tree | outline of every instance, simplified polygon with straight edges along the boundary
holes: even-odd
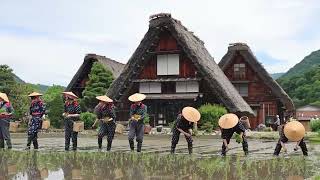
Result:
[[[92,111],[97,103],[98,102],[95,97],[97,96],[104,95],[111,84],[113,80],[113,76],[111,72],[112,71],[106,70],[103,66],[103,65],[98,62],[94,62],[89,75],[89,80],[82,94],[83,96],[82,100],[81,101],[81,105],[85,110]]]
[[[28,96],[28,94],[33,93],[31,92],[36,91],[32,85],[26,84],[15,83],[15,84],[11,86],[10,91],[9,97],[10,101],[11,102],[14,109],[14,119],[19,120],[27,115],[28,115],[30,104],[30,99]]]
[[[48,88],[48,89],[44,95],[43,98],[47,106],[48,116],[48,117],[50,120],[52,126],[56,128],[61,128],[62,122],[63,119],[62,114],[64,111],[64,104],[63,99],[61,94],[64,90],[64,88],[62,86],[54,85],[52,87]]]
[[[7,65],[0,65],[0,92],[3,92],[7,94],[10,94],[10,90],[13,88],[11,87],[17,83],[15,81],[14,78],[13,70]]]
[[[277,80],[279,83],[283,88],[289,95],[293,100],[296,106],[298,107],[310,104],[318,105],[320,101],[320,66],[315,66],[299,74],[287,77],[284,77]]]

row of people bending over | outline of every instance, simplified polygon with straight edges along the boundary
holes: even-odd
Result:
[[[99,103],[94,109],[97,119],[91,127],[95,127],[99,122],[98,143],[98,148],[102,150],[102,140],[107,135],[107,151],[111,150],[113,140],[116,128],[116,118],[115,107],[112,99],[106,96],[98,96]],[[134,139],[137,143],[136,151],[141,153],[144,133],[144,119],[147,112],[147,106],[141,102],[147,97],[143,94],[135,93],[128,98],[132,103],[129,114],[129,131],[128,138],[130,150],[135,151]],[[225,156],[229,148],[230,140],[234,133],[238,134],[237,142],[242,144],[245,155],[249,153],[246,135],[247,125],[243,122],[249,122],[248,117],[242,117],[240,121],[238,116],[232,113],[223,115],[220,119],[218,123],[221,130],[221,137],[223,141],[220,155]],[[193,149],[193,144],[192,135],[190,130],[194,127],[193,124],[198,122],[201,118],[199,111],[192,107],[184,107],[181,112],[177,117],[172,131],[171,152],[173,154],[179,141],[180,134],[183,134],[187,142],[189,155]],[[78,98],[73,92],[63,92],[63,96],[65,100],[64,111],[63,115],[64,119],[65,141],[65,150],[69,152],[70,146],[70,140],[72,140],[72,150],[77,150],[77,139],[78,133],[73,128],[75,121],[79,121],[80,117],[81,109],[77,100]],[[41,98],[42,94],[35,92],[28,95],[31,99],[30,108],[30,112],[31,118],[28,124],[28,132],[27,145],[26,149],[30,149],[31,142],[36,150],[39,148],[38,141],[38,132],[42,126],[42,118],[45,113],[45,107]],[[297,145],[294,150],[298,150],[299,145],[304,155],[307,156],[308,152],[304,139],[305,130],[303,125],[296,121],[292,121],[279,126],[280,138],[273,153],[278,156],[282,148],[286,151],[285,143],[289,141],[296,141]],[[0,148],[4,148],[5,141],[9,149],[12,147],[9,129],[10,120],[13,112],[13,109],[7,96],[5,93],[0,93]]]

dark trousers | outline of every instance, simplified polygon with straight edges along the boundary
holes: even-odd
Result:
[[[37,139],[38,139],[37,133],[31,133],[33,134],[28,134],[27,144],[27,148],[29,149],[31,145],[31,141],[33,143],[34,149],[38,149],[39,147]]]
[[[103,137],[107,135],[107,143],[108,141],[107,147],[107,151],[109,151],[111,150],[112,142],[114,137],[116,126],[115,122],[112,121],[112,122],[105,123],[101,121],[100,122],[100,127],[98,135],[98,145],[100,150],[102,147],[102,145]]]
[[[175,153],[175,149],[177,144],[178,144],[180,135],[181,132],[179,131],[175,128],[174,127],[173,131],[171,143],[171,152],[172,154]],[[193,141],[191,135],[190,137],[186,136],[185,135],[186,142],[187,140],[189,154],[192,154],[193,145]]]
[[[71,149],[76,150],[77,150],[77,140],[78,132],[74,132],[73,129],[73,125],[74,121],[70,119],[65,119],[64,126],[65,124],[65,150],[69,151],[70,141],[71,137],[72,139],[72,144],[73,148]]]
[[[300,146],[304,156],[308,156],[308,150],[306,145],[304,141],[304,139],[302,139],[299,144],[299,146]],[[282,148],[281,144],[281,139],[279,139],[274,151],[274,155],[278,156]],[[288,139],[286,138],[285,137],[282,141],[284,143],[288,142]]]
[[[140,122],[132,120],[131,120],[129,124],[130,128],[129,127],[129,132],[128,137],[130,148],[133,152],[134,148],[134,139],[136,136],[137,146],[137,152],[141,152],[142,145],[144,133],[144,124]]]
[[[10,124],[9,120],[4,119],[0,119],[0,148],[4,148],[5,146],[5,141],[9,150],[10,148],[11,150],[12,146],[11,139],[9,130]]]
[[[242,139],[243,137],[242,146],[243,150],[247,156],[248,152],[248,143],[246,138],[243,134]],[[226,154],[226,147],[224,143],[223,142],[222,147],[221,155],[225,156]],[[230,140],[232,136],[227,138],[226,139],[228,145],[230,142]]]

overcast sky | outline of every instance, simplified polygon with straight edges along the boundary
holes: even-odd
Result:
[[[84,56],[89,53],[93,53],[101,55],[126,63],[142,39],[148,28],[148,21],[149,15],[161,12],[171,13],[173,17],[180,20],[184,26],[194,33],[205,42],[205,46],[218,63],[227,50],[228,44],[234,42],[247,42],[260,61],[270,73],[284,72],[297,63],[313,51],[320,49],[320,1],[314,0],[303,1],[299,0],[243,0],[225,1],[202,0],[189,2],[185,0],[162,0],[158,1],[146,0],[118,0],[114,1],[100,0],[0,0],[0,64],[8,64],[13,68],[15,73],[27,82],[51,85],[54,84],[67,85],[83,61]]]

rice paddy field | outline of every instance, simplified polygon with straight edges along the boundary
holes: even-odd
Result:
[[[117,136],[114,141],[112,152],[101,151],[97,151],[96,137],[81,136],[79,139],[79,150],[76,152],[67,152],[63,151],[64,145],[64,140],[62,135],[55,135],[51,137],[47,135],[41,135],[40,139],[40,148],[37,152],[32,150],[28,151],[23,150],[26,139],[22,136],[14,135],[13,141],[14,145],[14,150],[0,150],[0,180],[5,179],[227,179],[286,179],[290,180],[309,179],[320,179],[320,145],[308,142],[309,153],[309,157],[303,157],[300,149],[297,153],[293,151],[294,143],[288,143],[288,153],[283,153],[278,157],[271,156],[277,141],[273,140],[250,139],[249,142],[250,155],[244,156],[241,145],[232,141],[230,145],[230,150],[226,157],[219,156],[221,144],[221,140],[210,136],[202,136],[194,138],[194,155],[188,155],[185,140],[181,137],[180,142],[177,148],[177,155],[169,155],[170,145],[170,136],[146,136],[144,142],[143,153],[130,152],[127,143],[126,136]]]

